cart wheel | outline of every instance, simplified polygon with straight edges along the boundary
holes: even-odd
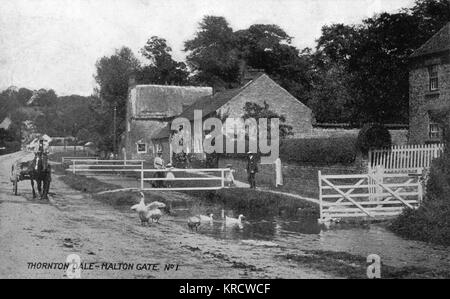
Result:
[[[14,181],[13,182],[13,191],[14,195],[17,195],[18,187],[18,181],[16,180]]]

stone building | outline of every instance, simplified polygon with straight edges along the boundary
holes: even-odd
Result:
[[[239,88],[226,90],[209,96],[204,97],[196,101],[189,107],[182,112],[179,116],[187,119],[192,122],[194,121],[194,110],[201,111],[203,119],[212,115],[216,115],[220,117],[239,118],[243,116],[245,103],[250,102],[256,103],[262,106],[267,102],[269,110],[285,117],[285,124],[292,126],[293,138],[296,138],[305,134],[311,134],[312,130],[312,122],[313,118],[311,109],[298,100],[264,73],[259,73],[247,78],[247,81]],[[168,126],[156,132],[152,138],[155,144],[160,144],[170,151],[169,144],[170,133],[169,124]],[[202,148],[201,140],[193,140],[194,134],[191,134],[192,139],[188,147],[188,152],[193,153],[202,153]],[[165,156],[172,156],[169,152]],[[191,128],[195,127],[192,124]]]
[[[127,159],[141,159],[151,161],[158,151],[167,152],[167,149],[162,148],[152,142],[151,137],[156,132],[165,127],[173,118],[182,113],[183,109],[191,105],[198,99],[212,94],[212,88],[208,87],[175,86],[157,85],[135,85],[133,79],[130,82],[127,104],[126,131],[121,135],[120,156]],[[168,161],[168,155],[164,158]]]
[[[435,143],[442,142],[442,128],[438,121],[438,117],[442,112],[450,109],[450,23],[448,23],[410,56],[409,89],[409,143],[414,144]]]

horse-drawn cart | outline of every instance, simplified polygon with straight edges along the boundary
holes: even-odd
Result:
[[[27,180],[31,180],[29,168],[31,164],[31,161],[24,161],[26,162],[19,161],[15,161],[12,165],[11,170],[11,174],[10,179],[12,183],[13,187],[13,191],[14,195],[17,195],[18,187],[18,182],[20,181]]]

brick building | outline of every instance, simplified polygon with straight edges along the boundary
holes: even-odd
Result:
[[[409,143],[414,144],[435,143],[442,142],[442,130],[441,126],[438,122],[438,117],[442,112],[450,109],[450,23],[448,23],[410,56],[409,91]]]
[[[256,103],[262,106],[267,103],[270,110],[285,117],[285,124],[292,126],[293,138],[312,133],[312,120],[313,118],[311,109],[299,101],[293,96],[264,73],[259,73],[252,76],[247,76],[247,81],[239,88],[222,91],[210,96],[204,97],[196,101],[178,116],[194,121],[194,110],[201,110],[203,119],[214,114],[221,116],[226,116],[232,118],[239,118],[243,116],[245,103],[250,102]],[[159,144],[170,150],[168,146],[170,135],[170,125],[156,132],[152,138],[154,143]],[[189,152],[202,152],[202,144],[191,139],[189,146],[190,148]],[[165,156],[171,156],[168,152]],[[195,127],[192,124],[191,128]]]
[[[167,149],[162,148],[152,142],[151,137],[156,132],[165,127],[175,117],[182,113],[183,109],[191,105],[197,100],[201,98],[212,94],[212,88],[208,87],[175,86],[157,85],[135,85],[133,79],[130,82],[127,104],[126,130],[121,137],[121,157],[128,159],[141,159],[151,161],[159,150],[167,153]],[[168,156],[165,157],[168,161]]]

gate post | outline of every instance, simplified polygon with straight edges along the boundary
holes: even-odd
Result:
[[[141,176],[140,189],[143,190],[144,188],[144,174],[143,167],[141,167]]]
[[[319,193],[319,201],[320,217],[319,221],[320,221],[324,218],[323,215],[322,198],[322,183],[321,176],[321,172],[319,169],[318,173],[318,177]]]

